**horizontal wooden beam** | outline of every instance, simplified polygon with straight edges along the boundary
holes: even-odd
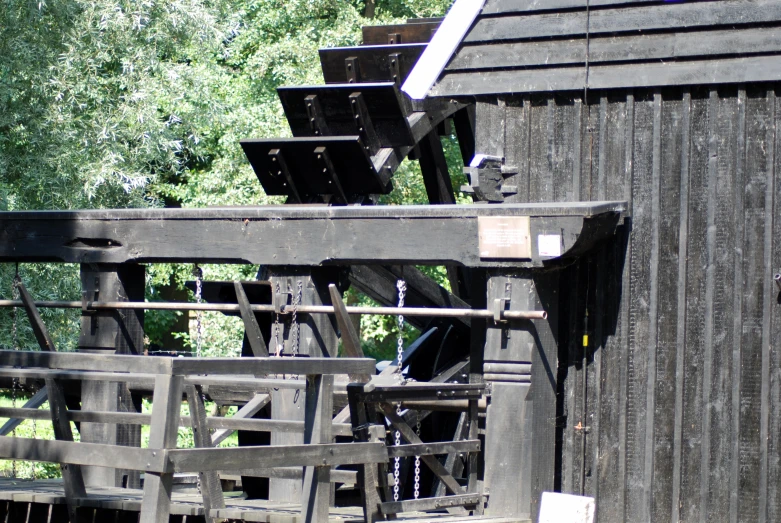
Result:
[[[627,206],[621,202],[582,202],[559,204],[322,207],[270,206],[247,208],[229,208],[13,212],[0,212],[0,262],[57,262],[88,263],[171,262],[230,263],[301,266],[376,264],[415,264],[422,265],[457,264],[473,267],[542,267],[557,259],[577,255],[595,242],[612,235],[619,217]],[[479,245],[478,218],[491,217],[530,217],[531,259],[495,259],[482,257]],[[557,234],[561,239],[561,256],[539,256],[537,238]],[[295,248],[291,248],[291,238],[295,238]]]
[[[240,470],[248,464],[256,464],[263,467],[316,466],[329,466],[372,463],[379,463],[387,460],[386,446],[381,443],[347,443],[345,444],[320,444],[277,446],[263,446],[208,449],[178,449],[166,451],[174,472],[184,472],[226,470]]]
[[[408,444],[388,447],[388,458],[446,454],[457,453],[462,453],[479,452],[481,448],[480,440],[464,440],[462,441],[442,442],[415,444]]]
[[[292,420],[278,420],[247,418],[219,417],[206,417],[207,426],[211,429],[224,429],[263,432],[304,433],[304,422]],[[70,421],[77,422],[111,424],[144,425],[151,425],[151,414],[119,412],[71,410],[67,413]],[[32,419],[37,420],[51,420],[51,414],[49,410],[45,410],[29,408],[16,408],[0,407],[0,418]],[[333,424],[333,433],[337,436],[352,436],[352,426],[347,423]],[[181,416],[179,425],[183,427],[191,427],[191,416]]]
[[[381,511],[385,514],[396,514],[408,512],[420,512],[434,510],[439,510],[452,507],[475,505],[483,502],[483,496],[480,494],[463,494],[449,496],[430,498],[421,498],[413,500],[406,500],[394,502],[384,502],[381,506]]]
[[[303,476],[303,468],[299,467],[279,467],[275,468],[261,468],[233,470],[223,470],[219,471],[220,476],[240,473],[242,476],[300,480]],[[355,484],[357,481],[357,472],[350,470],[332,470],[330,472],[330,479],[332,483],[342,483]]]
[[[49,369],[121,372],[157,374],[190,375],[236,375],[240,374],[259,375],[277,374],[296,375],[351,374],[355,373],[374,374],[376,361],[368,358],[188,358],[148,357],[76,353],[62,353],[19,351],[0,351],[0,365],[14,367],[38,367]],[[193,378],[197,383],[203,383],[204,377]],[[252,380],[247,379],[248,384],[252,384]]]
[[[143,449],[112,445],[51,440],[42,440],[4,436],[0,436],[0,456],[9,459],[91,466],[99,466],[123,469],[153,472],[166,472],[169,467],[167,461],[164,450]]]

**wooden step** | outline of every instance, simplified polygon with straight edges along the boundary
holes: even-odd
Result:
[[[288,196],[303,203],[309,197],[320,195],[331,195],[343,203],[347,195],[387,194],[393,189],[388,179],[382,179],[375,169],[367,150],[358,136],[322,137],[308,138],[241,140],[241,145],[267,195]]]
[[[396,44],[425,43],[429,42],[440,25],[443,19],[426,19],[414,20],[414,19],[405,24],[400,24],[377,26],[364,26],[362,29],[364,45],[384,45],[392,42]]]
[[[369,83],[365,84],[335,84],[320,86],[282,87],[277,90],[293,134],[297,137],[355,135],[360,135],[365,144],[376,140],[375,148],[409,146],[414,145],[414,141],[407,118],[406,99],[394,83]]]
[[[400,85],[407,77],[427,45],[423,43],[394,45],[378,45],[320,49],[319,53],[325,81],[327,84],[338,83],[395,82]]]

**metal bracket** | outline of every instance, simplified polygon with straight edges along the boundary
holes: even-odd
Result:
[[[81,307],[82,315],[89,316],[94,315],[97,311],[89,307],[90,302],[96,302],[99,300],[100,284],[100,278],[95,276],[94,281],[94,288],[92,291],[86,290],[82,290],[82,296]],[[91,294],[90,299],[88,299],[88,294]]]
[[[380,147],[379,140],[372,122],[365,99],[361,92],[354,92],[349,95],[352,113],[357,130],[364,144],[366,150],[371,157],[379,151]]]
[[[305,99],[305,104],[310,128],[315,136],[328,136],[330,133],[317,95],[308,95]]]
[[[298,203],[303,203],[300,196],[284,157],[280,149],[273,149],[268,152],[272,162],[277,167],[276,172],[270,172],[271,176],[277,178],[282,178],[282,185],[289,188],[289,195]]]
[[[464,167],[464,172],[469,178],[470,182],[469,186],[462,186],[461,191],[466,193],[473,194],[478,200],[492,202],[503,202],[506,195],[517,194],[517,186],[504,185],[504,178],[518,173],[518,167],[505,165],[505,159],[497,156],[479,154],[474,157],[469,167]]]
[[[275,314],[284,314],[287,312],[283,309],[292,303],[292,293],[288,292],[281,291],[279,292],[275,292],[272,296],[272,302],[274,309]]]
[[[389,55],[388,60],[389,68],[391,77],[393,82],[400,86],[401,83],[401,69],[400,62],[402,58],[401,53],[393,53]]]
[[[493,318],[495,323],[507,323],[507,320],[503,318],[503,314],[507,309],[509,303],[509,299],[505,298],[497,298],[499,299],[494,299],[492,311],[493,311]]]
[[[388,36],[388,44],[391,45],[401,44],[402,42],[402,37],[401,33],[389,33]]]
[[[336,198],[340,199],[343,204],[347,204],[348,200],[341,184],[334,166],[326,149],[326,147],[317,147],[314,151],[322,169],[322,173],[326,175],[328,179],[328,184],[331,188],[331,192]]]

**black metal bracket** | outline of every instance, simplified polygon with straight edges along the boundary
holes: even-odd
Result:
[[[464,172],[469,178],[471,184],[460,187],[462,192],[473,194],[476,200],[492,202],[504,202],[505,196],[517,193],[517,186],[509,186],[504,184],[505,178],[518,173],[518,167],[505,165],[505,158],[487,155],[476,155],[470,166],[464,168]]]
[[[359,82],[360,77],[358,57],[349,57],[345,59],[345,68],[347,83],[355,83]]]
[[[100,284],[100,278],[95,276],[94,281],[94,290],[82,290],[81,311],[83,316],[89,316],[94,315],[97,311],[89,307],[90,302],[95,302],[99,300]]]
[[[402,53],[391,53],[388,57],[388,65],[392,81],[398,85],[400,85],[402,80],[401,75],[401,66],[400,62],[402,58]]]
[[[347,204],[348,200],[346,194],[343,189],[334,166],[325,147],[318,147],[314,150],[314,154],[316,155],[322,169],[322,173],[328,177],[328,184],[332,190],[332,194],[338,198],[340,203]]]
[[[273,149],[269,151],[269,155],[271,158],[272,164],[276,166],[276,172],[269,173],[274,177],[281,177],[284,181],[281,183],[289,189],[288,195],[294,198],[296,203],[303,203],[286,162],[281,150],[279,149]]]
[[[330,134],[324,115],[322,108],[317,95],[309,95],[304,99],[311,132],[312,131],[315,136],[329,136]]]

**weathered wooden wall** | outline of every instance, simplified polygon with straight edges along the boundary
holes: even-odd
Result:
[[[477,108],[477,153],[502,155],[521,172],[511,183],[521,188],[513,201],[629,200],[631,213],[618,240],[561,276],[560,388],[560,489],[597,497],[599,521],[780,521],[781,513],[781,298],[772,278],[781,266],[781,152],[777,132],[781,110],[776,84],[763,85],[591,92],[586,106],[581,93],[511,96],[481,100]],[[582,339],[585,329],[591,334],[584,381]]]
[[[482,12],[429,95],[434,96],[477,96],[476,152],[504,157],[521,172],[505,184],[519,189],[507,202],[628,200],[630,210],[619,239],[561,275],[557,487],[566,492],[596,496],[599,522],[650,521],[781,521],[781,296],[772,279],[781,266],[781,153],[778,132],[781,115],[781,2],[774,0],[722,0],[702,2],[666,2],[651,0],[487,0]],[[583,349],[583,333],[590,335],[588,348]]]

